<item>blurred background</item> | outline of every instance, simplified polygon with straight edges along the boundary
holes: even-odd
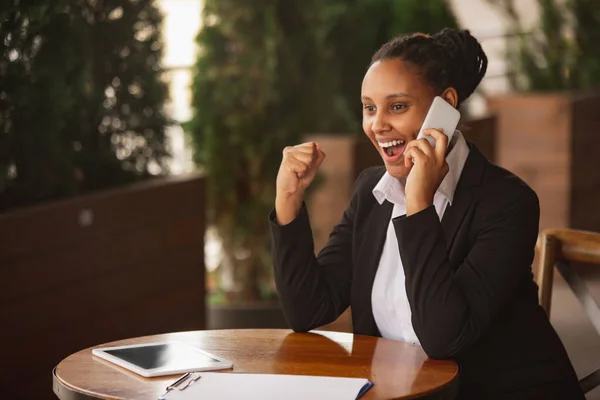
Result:
[[[363,168],[382,162],[361,131],[360,82],[374,50],[394,36],[417,31],[433,33],[447,26],[468,29],[479,39],[489,58],[488,72],[477,92],[461,107],[464,134],[493,162],[519,175],[539,194],[541,206],[540,228],[574,228],[600,232],[600,152],[597,142],[600,119],[600,2],[594,0],[55,0],[1,0],[0,15],[0,332],[8,350],[0,367],[0,388],[12,398],[52,398],[51,370],[63,358],[85,347],[134,336],[195,329],[287,327],[277,302],[269,250],[268,212],[273,208],[276,175],[283,147],[309,140],[319,141],[328,155],[308,201],[317,252],[347,205],[353,181]],[[568,349],[580,377],[600,367],[600,342],[598,334],[560,275],[555,276],[551,320]],[[600,294],[599,275],[590,268],[579,269],[593,295]],[[324,329],[351,331],[349,312]],[[587,398],[600,398],[595,390]]]

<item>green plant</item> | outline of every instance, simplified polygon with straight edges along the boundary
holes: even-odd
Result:
[[[224,259],[220,268],[220,296],[229,300],[255,300],[269,292],[271,267],[267,213],[272,209],[275,193],[275,182],[283,147],[301,142],[303,133],[358,131],[360,126],[360,83],[374,51],[395,34],[415,30],[432,32],[456,24],[444,2],[439,1],[339,0],[267,0],[250,2],[246,0],[206,0],[203,15],[203,27],[197,39],[200,52],[194,71],[193,94],[194,117],[186,127],[192,137],[195,148],[195,161],[208,172],[209,221],[216,226],[223,245]],[[418,22],[405,15],[407,11],[416,13],[423,19]],[[395,13],[406,25],[399,25],[390,13]]]
[[[269,269],[262,267],[270,264],[267,215],[273,204],[275,178],[281,158],[281,150],[287,145],[299,142],[303,132],[333,129],[341,112],[335,109],[334,82],[325,61],[327,57],[321,43],[327,35],[327,22],[336,8],[318,7],[319,1],[301,1],[277,0],[254,2],[243,0],[206,0],[203,15],[203,28],[198,37],[200,53],[195,70],[193,102],[196,115],[189,125],[196,148],[195,159],[209,174],[209,219],[217,228],[223,244],[225,258],[222,267],[222,285],[230,297],[247,300],[260,298],[261,283],[270,282]],[[317,8],[324,13],[315,13]]]
[[[508,42],[507,56],[509,63],[509,76],[513,87],[519,91],[581,90],[598,87],[600,83],[600,61],[597,56],[598,44],[600,40],[600,33],[597,28],[600,24],[600,3],[594,0],[538,0],[537,5],[540,11],[539,20],[533,28],[525,26],[516,9],[514,0],[488,0],[500,8],[509,19],[509,35],[515,35],[513,40]]]
[[[165,128],[167,124],[163,109],[167,94],[166,84],[161,80],[160,60],[162,49],[160,34],[162,17],[152,0],[58,1],[13,1],[11,6],[4,8],[0,15],[0,133],[0,211],[100,189],[146,178],[166,170]]]

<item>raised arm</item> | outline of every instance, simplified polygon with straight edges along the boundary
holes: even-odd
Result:
[[[312,233],[306,207],[303,201],[304,192],[313,179],[317,169],[324,157],[317,145],[307,144],[300,147],[286,149],[278,177],[276,207],[270,217],[272,236],[272,252],[275,281],[285,317],[293,330],[302,332],[310,330],[333,321],[348,307],[352,274],[352,250],[353,204],[346,210],[340,222],[334,229],[327,244],[315,258]]]

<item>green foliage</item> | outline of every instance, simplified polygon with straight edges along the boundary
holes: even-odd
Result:
[[[230,264],[234,265],[235,280],[242,283],[242,287],[233,290],[243,291],[242,297],[257,297],[259,292],[259,277],[266,271],[258,266],[268,264],[268,236],[267,216],[274,199],[274,184],[283,147],[299,141],[302,133],[316,130],[331,131],[343,118],[335,108],[337,103],[334,90],[335,78],[323,61],[329,57],[322,43],[328,35],[328,21],[337,11],[325,1],[319,0],[298,2],[278,0],[251,2],[243,0],[206,0],[202,30],[198,37],[200,52],[195,72],[193,102],[196,113],[190,125],[196,147],[195,160],[205,168],[209,178],[209,204],[211,221],[218,226]]]
[[[12,0],[12,6],[4,9],[0,15],[2,39],[0,45],[0,210],[82,193],[142,179],[165,170],[164,162],[168,155],[164,144],[167,121],[162,111],[168,93],[159,68],[162,49],[160,34],[162,17],[152,0],[94,0],[26,1]]]
[[[517,90],[528,91],[583,90],[600,86],[600,60],[597,56],[600,40],[600,2],[593,0],[537,0],[540,12],[539,23],[531,29],[524,26],[515,7],[515,0],[489,0],[500,8],[509,17],[511,33],[517,34],[515,41],[510,42],[507,55],[511,67],[509,71],[512,85]]]
[[[359,131],[361,114],[360,101],[360,84],[373,53],[382,44],[396,34],[412,31],[432,32],[457,23],[443,1],[335,0],[206,0],[203,15],[203,27],[197,39],[200,53],[194,71],[193,94],[194,117],[187,127],[191,134],[195,148],[195,161],[205,169],[209,177],[209,219],[218,229],[226,252],[223,265],[230,269],[226,291],[244,299],[257,298],[270,276],[269,235],[267,215],[274,205],[275,181],[284,147],[300,143],[304,133]]]
[[[600,85],[600,59],[597,52],[600,48],[600,14],[600,3],[596,0],[570,0],[570,7],[572,14],[572,27],[575,37],[574,42],[576,46],[575,56],[577,60],[577,68],[574,69],[575,79],[580,89],[591,88],[598,88]]]

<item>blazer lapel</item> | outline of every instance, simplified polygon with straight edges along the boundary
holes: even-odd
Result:
[[[473,144],[469,143],[470,151],[456,189],[452,205],[448,205],[444,213],[441,223],[447,243],[448,250],[452,249],[456,235],[460,228],[469,209],[473,206],[475,198],[474,187],[480,183],[485,166],[488,162],[483,155]]]
[[[353,291],[356,298],[353,304],[362,304],[364,318],[355,321],[355,332],[363,334],[380,336],[379,332],[374,319],[372,311],[371,294],[383,247],[386,237],[387,230],[390,222],[393,208],[393,204],[385,200],[380,206],[376,201],[368,220],[364,232],[365,236],[358,259],[360,264],[356,270],[355,283],[357,289]]]

